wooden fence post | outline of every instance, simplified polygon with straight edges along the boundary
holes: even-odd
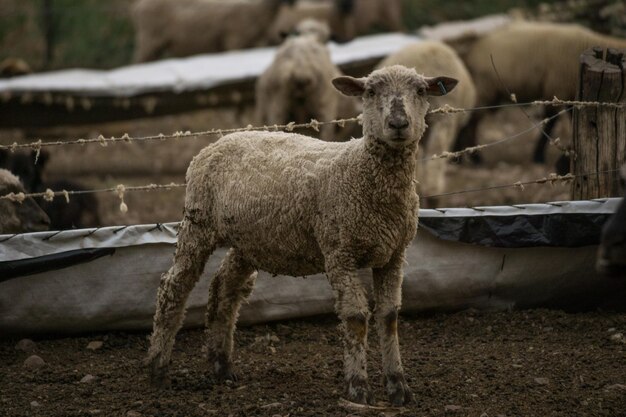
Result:
[[[626,108],[600,107],[575,107],[573,115],[573,142],[572,173],[576,176],[572,188],[572,200],[580,200],[607,197],[616,197],[621,195],[618,172],[602,173],[604,171],[618,169],[626,162]],[[602,48],[595,48],[585,51],[580,58],[581,65],[577,100],[620,103],[626,104],[626,50],[609,49],[605,52]],[[599,173],[591,175],[581,175],[587,173]]]

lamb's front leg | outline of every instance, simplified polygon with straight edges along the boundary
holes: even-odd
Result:
[[[373,284],[375,304],[374,312],[382,356],[384,380],[384,385],[392,405],[399,406],[413,401],[413,397],[405,379],[400,353],[397,329],[398,325],[398,313],[401,305],[402,263],[404,258],[403,253],[397,255],[383,268],[373,269]]]
[[[347,385],[347,395],[349,400],[357,403],[366,404],[371,401],[369,386],[367,379],[367,333],[370,314],[365,290],[356,275],[356,268],[348,267],[333,260],[326,261],[327,274],[335,295],[335,309],[341,321],[340,327],[343,331],[344,355],[344,373]]]

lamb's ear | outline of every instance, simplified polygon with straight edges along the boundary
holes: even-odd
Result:
[[[359,79],[347,76],[342,76],[336,78],[332,80],[334,87],[343,94],[347,96],[362,96],[365,90],[365,78],[359,78]]]
[[[458,83],[458,80],[449,77],[442,76],[438,77],[426,78],[428,85],[427,91],[428,95],[433,96],[440,96],[445,95],[452,91]]]

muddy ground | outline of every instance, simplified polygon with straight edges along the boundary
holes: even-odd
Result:
[[[216,385],[202,354],[203,333],[199,330],[185,330],[179,334],[173,357],[173,385],[169,391],[159,391],[150,387],[141,364],[147,348],[146,333],[108,333],[69,338],[51,338],[36,340],[34,352],[16,350],[17,339],[0,341],[0,415],[7,416],[379,416],[560,416],[626,416],[626,343],[621,333],[626,333],[626,315],[603,312],[568,314],[559,311],[532,310],[507,312],[486,312],[466,311],[454,314],[404,318],[400,327],[401,349],[409,382],[418,401],[403,409],[388,409],[382,389],[378,345],[373,331],[370,335],[370,379],[378,408],[362,409],[341,405],[343,393],[341,346],[336,319],[329,317],[239,328],[236,338],[236,365],[240,381],[230,385]],[[33,353],[44,359],[45,365],[37,370],[27,370],[22,363]],[[86,345],[95,341],[103,342],[102,347],[91,351]]]

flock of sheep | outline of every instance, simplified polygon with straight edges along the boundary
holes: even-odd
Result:
[[[163,54],[182,55],[254,46],[268,41],[277,30],[270,22],[280,22],[290,34],[276,52],[275,60],[257,82],[257,118],[265,125],[349,117],[362,113],[362,139],[341,138],[331,125],[323,126],[319,140],[294,133],[249,131],[229,135],[202,150],[189,165],[184,212],[172,268],[162,277],[147,362],[153,384],[168,385],[168,369],[175,336],[183,322],[186,299],[202,272],[207,259],[219,245],[231,248],[211,284],[206,319],[209,358],[219,379],[235,380],[232,357],[234,332],[239,308],[252,290],[258,268],[276,274],[303,276],[325,272],[334,291],[344,340],[344,368],[347,397],[352,401],[365,404],[371,399],[367,370],[367,337],[370,314],[366,291],[357,277],[357,269],[373,268],[374,316],[381,347],[385,390],[392,405],[404,405],[413,398],[405,378],[398,345],[397,323],[401,300],[402,269],[405,249],[416,233],[419,202],[418,191],[437,194],[445,189],[446,160],[424,163],[421,158],[451,150],[460,134],[466,141],[473,142],[478,118],[466,113],[428,115],[428,108],[446,106],[466,108],[495,104],[506,98],[501,83],[523,100],[575,98],[579,53],[592,46],[626,48],[626,41],[597,34],[577,26],[525,22],[513,23],[455,49],[437,41],[417,42],[384,59],[370,75],[361,79],[346,76],[332,63],[326,43],[334,31],[348,39],[378,24],[400,29],[400,2],[366,1],[290,2],[275,0],[216,2],[205,0],[139,0],[133,12],[137,27],[137,61],[156,59]],[[0,178],[4,191],[19,191],[19,182],[3,169]],[[19,210],[34,210],[29,199],[10,218],[19,217]],[[45,221],[39,212],[34,223],[40,228]],[[290,24],[297,17],[317,17]]]

